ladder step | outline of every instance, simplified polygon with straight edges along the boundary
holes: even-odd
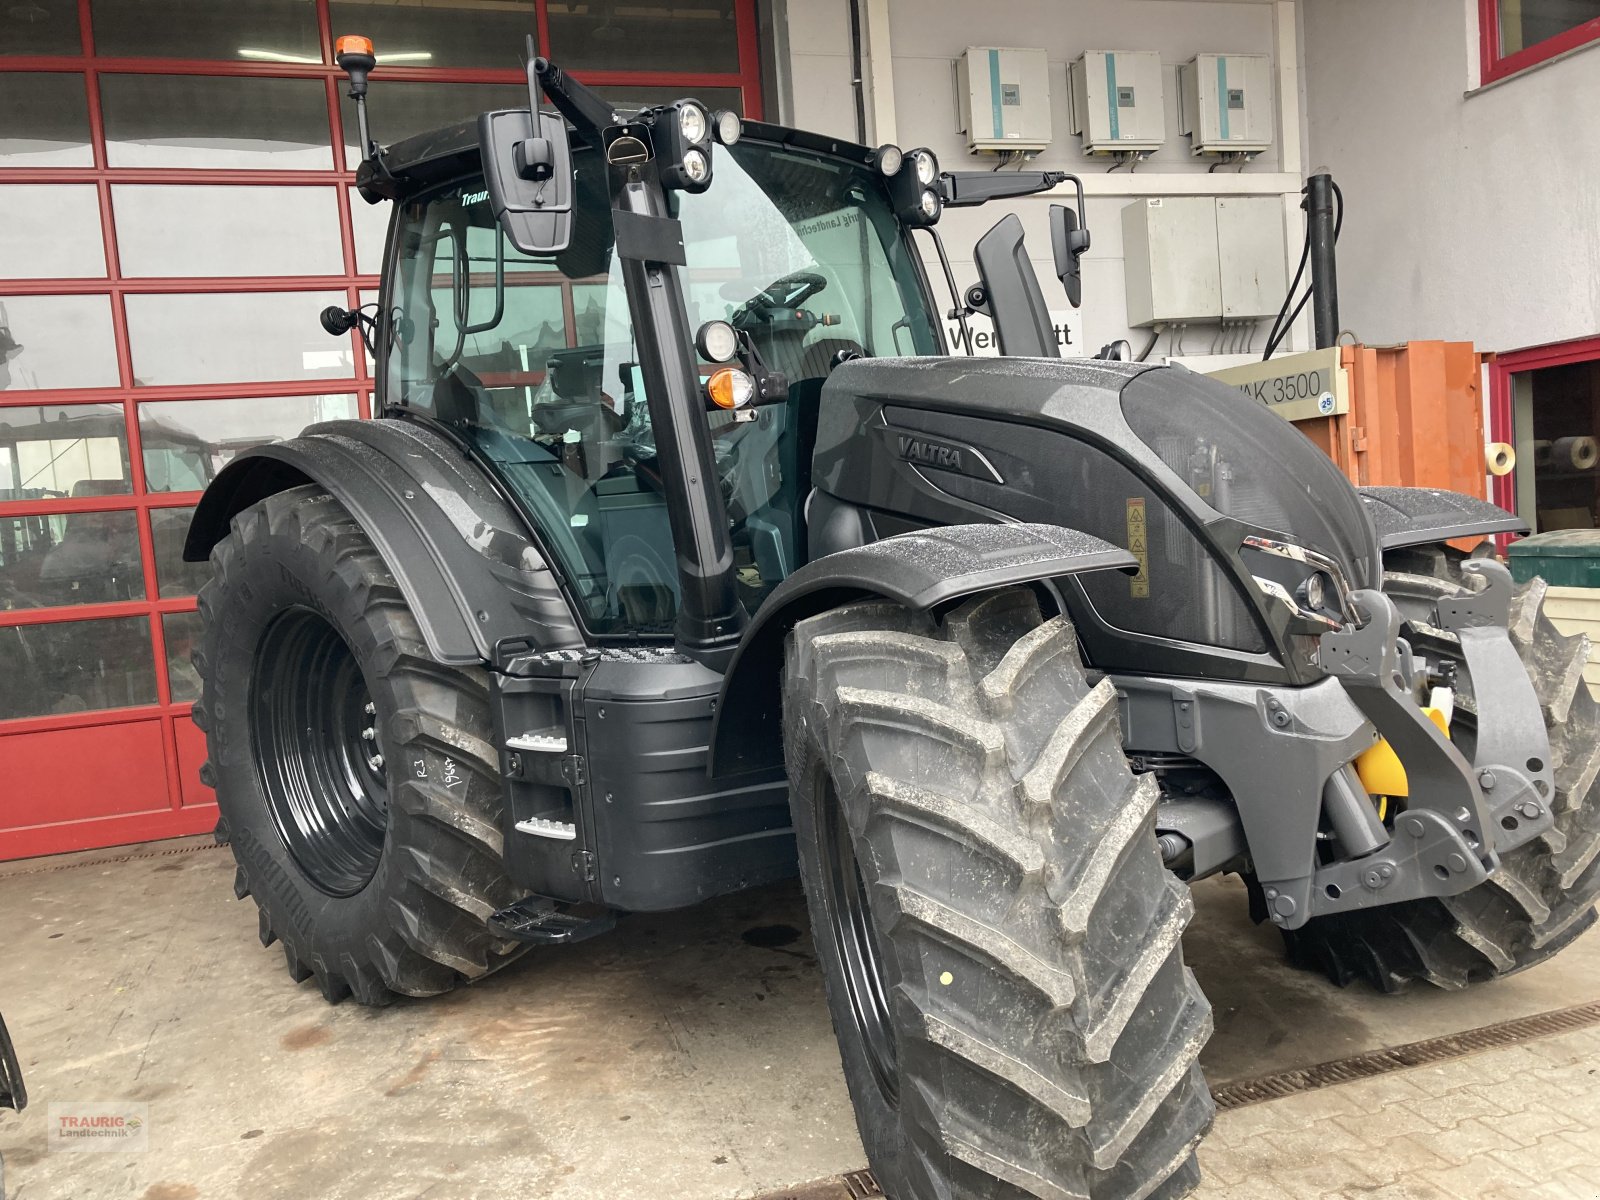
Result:
[[[535,732],[530,731],[507,739],[507,749],[540,753],[563,754],[567,752],[568,744],[566,737],[559,734]]]
[[[601,905],[591,904],[564,904],[535,895],[498,911],[488,920],[489,927],[499,935],[534,944],[571,944],[610,930],[616,925],[617,914]]]
[[[573,841],[577,836],[575,824],[540,818],[531,818],[515,823],[514,829],[525,834],[558,840]]]

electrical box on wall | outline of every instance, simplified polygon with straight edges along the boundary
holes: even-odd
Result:
[[[1037,152],[1051,144],[1051,124],[1047,56],[1043,49],[969,47],[956,63],[956,77],[959,130],[967,135],[968,150],[984,152]]]
[[[1179,115],[1181,132],[1192,137],[1191,149],[1193,154],[1258,153],[1271,147],[1274,133],[1273,115],[1274,91],[1270,57],[1263,55],[1202,54],[1179,68]]]
[[[1282,198],[1274,196],[1228,196],[1215,198],[1222,315],[1224,320],[1276,317],[1287,289],[1284,230],[1284,208]]]
[[[1231,321],[1275,316],[1287,288],[1282,201],[1276,197],[1168,197],[1150,197],[1126,206],[1121,213],[1128,322],[1131,328],[1191,321]]]
[[[1080,134],[1085,153],[1147,152],[1159,149],[1165,140],[1165,120],[1163,79],[1160,53],[1141,51],[1089,51],[1069,65],[1069,109],[1072,133]]]

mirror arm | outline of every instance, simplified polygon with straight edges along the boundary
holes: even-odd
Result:
[[[600,131],[610,126],[622,123],[612,106],[596,92],[579,82],[546,58],[535,55],[534,39],[530,35],[527,40],[527,74],[532,112],[538,110],[537,95],[540,88],[553,105],[590,144],[598,146]]]

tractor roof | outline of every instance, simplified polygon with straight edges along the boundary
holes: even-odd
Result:
[[[381,168],[368,159],[357,170],[357,185],[368,200],[400,199],[419,190],[478,170],[479,162],[478,118],[472,118],[401,140],[384,149]],[[766,122],[744,120],[742,137],[795,148],[801,151],[868,165],[873,152],[867,147],[846,140]],[[573,132],[575,150],[585,145],[581,138]]]

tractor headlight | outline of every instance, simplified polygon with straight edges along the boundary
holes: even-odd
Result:
[[[691,182],[697,184],[704,184],[710,177],[710,166],[708,158],[703,151],[697,148],[690,148],[684,155],[682,162],[683,175]]]
[[[710,320],[701,326],[696,335],[696,347],[703,360],[714,363],[726,363],[732,360],[739,351],[739,337],[733,326],[728,321]]]
[[[698,143],[704,140],[708,131],[708,119],[705,110],[693,102],[684,102],[678,110],[678,124],[680,133],[686,143]]]
[[[705,191],[710,185],[712,177],[711,136],[712,126],[706,109],[696,101],[685,99],[657,111],[654,121],[653,135],[661,180],[664,187],[696,193]]]
[[[901,154],[899,167],[888,179],[889,192],[897,214],[903,223],[914,227],[931,226],[939,220],[943,205],[937,160],[930,151],[920,148]],[[880,170],[883,169],[885,153],[894,147],[885,147],[875,152]]]
[[[716,139],[725,146],[731,146],[738,142],[742,134],[742,121],[738,113],[728,110],[723,110],[716,115],[715,120]]]
[[[1311,610],[1322,611],[1326,609],[1328,598],[1335,586],[1328,575],[1321,571],[1313,571],[1300,586],[1299,598],[1303,605]]]
[[[904,156],[900,148],[892,144],[885,144],[877,149],[873,155],[874,165],[881,174],[887,177],[891,177],[898,173],[903,163]]]
[[[1272,538],[1250,535],[1242,543],[1240,556],[1261,591],[1288,609],[1299,622],[1320,630],[1339,627],[1357,620],[1348,598],[1350,590],[1343,570],[1335,560],[1314,550]]]

